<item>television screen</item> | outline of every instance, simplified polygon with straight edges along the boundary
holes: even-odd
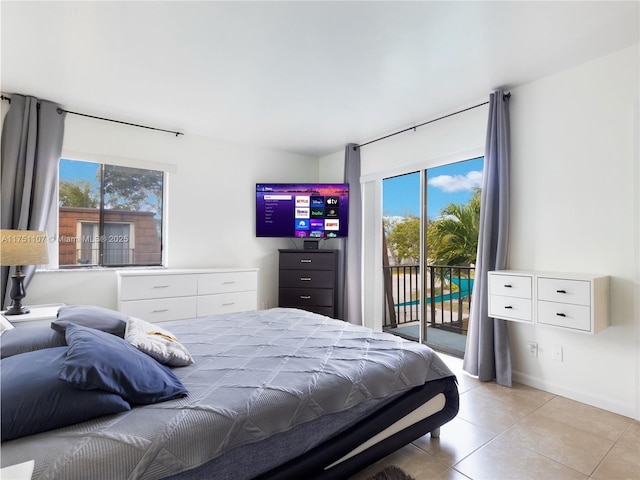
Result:
[[[308,183],[298,184],[256,184],[256,237],[288,237],[314,239],[347,237],[348,228],[348,184]]]

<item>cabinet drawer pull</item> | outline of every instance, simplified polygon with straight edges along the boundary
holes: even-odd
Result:
[[[153,310],[152,313],[161,313],[169,311],[169,309],[156,309],[158,310]]]
[[[226,302],[228,303],[223,303],[222,306],[231,306],[235,304],[235,302]]]
[[[312,280],[311,277],[302,277],[301,276],[300,281],[310,281]]]
[[[566,314],[562,313],[556,313],[557,316],[562,317],[566,317]]]
[[[513,307],[509,305],[508,305],[503,308],[507,309],[513,309]]]
[[[156,289],[167,288],[171,286],[169,285],[155,285],[151,288]]]
[[[512,285],[510,284],[505,284],[504,287],[507,288],[512,288]]]
[[[312,263],[312,259],[302,259],[301,258],[300,263]]]
[[[224,284],[222,285],[228,285],[237,283],[234,281],[226,281],[222,283]]]
[[[561,294],[565,294],[567,293],[566,290],[556,290],[556,292]]]
[[[309,295],[300,295],[300,299],[304,299],[306,300],[311,299],[311,296]]]

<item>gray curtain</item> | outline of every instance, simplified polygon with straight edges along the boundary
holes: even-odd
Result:
[[[502,90],[496,90],[490,97],[481,203],[478,249],[474,287],[463,368],[467,372],[478,377],[482,381],[491,381],[495,379],[500,385],[511,386],[511,361],[507,325],[506,321],[488,317],[488,288],[487,271],[506,269],[508,260],[509,183],[510,144],[509,107],[510,94],[506,95]]]
[[[10,106],[3,124],[1,142],[1,212],[0,223],[2,229],[37,230],[47,230],[50,239],[55,239],[57,186],[58,182],[58,168],[62,147],[65,115],[64,111],[58,111],[59,105],[27,96],[12,94]],[[0,274],[0,291],[4,306],[9,305],[8,278],[12,271],[7,267],[2,267]],[[26,266],[23,270],[26,286],[35,272],[35,266]]]
[[[341,252],[341,272],[339,284],[339,307],[338,317],[348,322],[360,325],[362,324],[362,315],[361,294],[362,288],[361,267],[362,237],[362,206],[360,180],[360,151],[356,144],[348,144],[345,148],[345,182],[349,184],[349,227],[348,236],[343,245]]]

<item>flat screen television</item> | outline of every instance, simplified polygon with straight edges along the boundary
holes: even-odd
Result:
[[[346,237],[348,232],[348,202],[349,188],[348,184],[323,183],[272,184],[260,183],[256,185],[256,237],[277,237],[314,239],[339,238]]]

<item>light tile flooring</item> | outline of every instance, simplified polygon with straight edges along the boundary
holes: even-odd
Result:
[[[640,422],[536,389],[519,384],[507,389],[494,383],[482,383],[462,372],[462,360],[441,355],[458,377],[460,397],[460,411],[452,421],[442,427],[440,438],[433,439],[426,435],[357,474],[351,480],[363,480],[390,464],[396,465],[417,480],[496,480],[500,479],[615,480],[621,479],[640,480]]]

